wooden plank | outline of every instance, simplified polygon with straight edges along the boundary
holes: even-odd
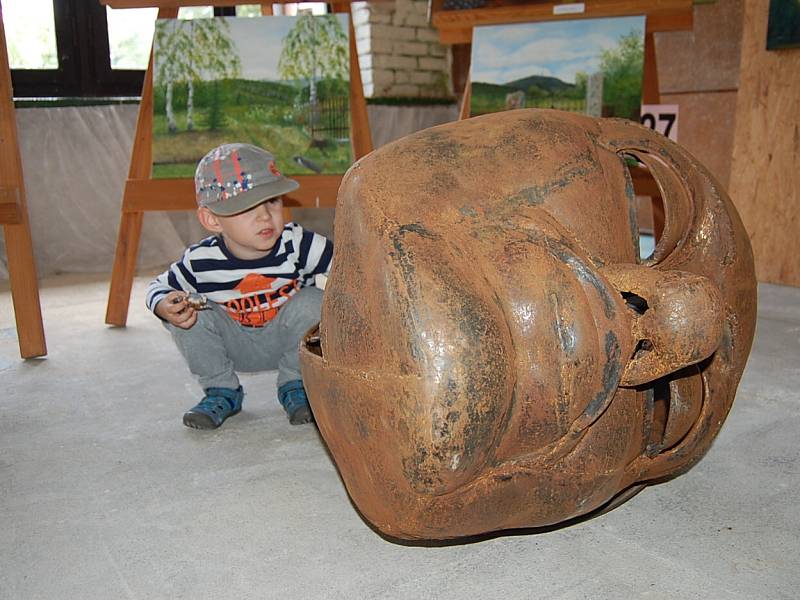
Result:
[[[735,128],[729,192],[738,210],[752,243],[757,279],[763,282],[800,286],[800,245],[797,240],[800,226],[800,116],[797,103],[800,96],[800,51],[796,49],[769,51],[765,49],[768,14],[768,0],[745,0],[741,54],[741,65],[735,115]]]
[[[22,213],[20,209],[17,205],[7,204],[0,204],[0,224],[5,225],[17,225],[22,223]]]
[[[105,322],[110,325],[125,326],[135,270],[143,217],[143,213],[121,211],[120,223],[108,299]],[[152,165],[153,78],[153,54],[151,46],[150,61],[145,75],[129,169],[129,179],[140,179],[149,178]],[[178,8],[160,8],[158,14],[158,18],[176,18],[178,12]],[[123,208],[128,202],[124,195],[122,204]]]
[[[459,111],[459,120],[469,119],[471,112],[471,79],[468,74],[463,94],[461,105]]]
[[[133,213],[149,211],[170,211],[193,210],[197,208],[195,197],[194,183],[192,179],[129,179],[126,183],[123,211],[127,213]],[[290,176],[300,183],[300,188],[284,197],[284,204],[288,207],[316,208],[321,207],[335,207],[338,189],[343,175],[313,175],[301,176]]]
[[[20,224],[22,221],[22,214],[20,210],[18,201],[19,195],[19,187],[3,186],[0,189],[0,224],[6,225],[15,224]]]
[[[23,218],[19,203],[19,188],[15,186],[0,186],[0,224],[7,225],[17,225],[23,223]]]
[[[2,220],[12,298],[20,352],[23,359],[47,355],[47,351],[42,318],[37,275],[25,195],[21,156],[19,150],[16,117],[13,101],[12,84],[7,55],[6,42],[2,18],[2,6],[0,9],[0,185],[6,189]]]
[[[100,4],[109,6],[115,9],[140,8],[176,9],[180,7],[207,6],[211,5],[221,7],[241,5],[248,3],[241,0],[100,0]],[[294,4],[297,0],[274,0],[269,4]],[[337,4],[350,4],[349,0],[337,0]]]
[[[642,87],[642,104],[660,104],[660,99],[659,86],[656,55],[655,47],[654,34],[647,21],[644,39],[643,74]]]
[[[440,32],[440,43],[447,44],[472,43],[472,27],[479,26],[544,21],[569,20],[580,18],[592,18],[646,15],[652,22],[651,31],[669,31],[692,28],[692,0],[656,0],[645,2],[641,0],[585,0],[585,12],[578,14],[553,15],[553,8],[559,4],[553,2],[462,10],[442,11],[433,14],[432,23]]]
[[[351,137],[354,159],[357,160],[371,152],[373,148],[367,110],[362,81],[352,13],[349,19],[350,84]]]

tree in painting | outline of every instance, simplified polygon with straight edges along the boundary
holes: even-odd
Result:
[[[643,44],[641,31],[634,30],[620,37],[616,47],[603,50],[601,54],[600,69],[603,73],[603,103],[613,108],[613,116],[637,120],[641,102],[641,93],[643,66]]]
[[[165,90],[165,109],[168,129],[169,133],[175,133],[177,129],[173,105],[174,85],[188,79],[190,67],[189,59],[190,51],[189,39],[182,25],[182,21],[172,19],[170,20],[158,20],[155,27],[154,42],[157,49],[154,80],[155,86],[163,86]]]
[[[241,63],[237,50],[230,37],[230,28],[226,19],[222,18],[216,19],[198,19],[189,21],[189,37],[192,49],[190,60],[194,67],[190,72],[190,77],[187,81],[188,88],[187,97],[187,130],[192,130],[194,126],[193,114],[194,102],[194,83],[203,77],[214,80],[214,85],[218,88],[217,79],[232,78],[239,76]],[[210,110],[219,112],[219,94],[216,88]]]
[[[225,19],[197,19],[187,20],[171,19],[157,22],[155,36],[158,60],[155,70],[155,84],[165,88],[165,107],[168,131],[173,134],[178,130],[174,114],[173,100],[174,86],[180,84],[187,84],[186,128],[191,131],[194,127],[194,84],[203,78],[214,80],[229,77],[237,77],[240,71],[240,61],[236,48],[229,35],[229,26]]]
[[[317,102],[317,81],[323,78],[346,79],[348,71],[348,39],[338,19],[332,14],[316,16],[306,13],[298,17],[296,24],[284,39],[278,65],[279,74],[285,80],[305,80],[309,87],[309,102],[313,109]]]

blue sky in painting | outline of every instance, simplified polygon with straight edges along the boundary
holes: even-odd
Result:
[[[282,40],[294,26],[298,17],[290,16],[268,16],[266,17],[240,18],[232,18],[226,19],[230,27],[229,34],[238,50],[241,63],[241,71],[243,79],[258,80],[280,80],[278,72],[278,63],[280,56]],[[346,14],[335,15],[339,20],[346,37],[348,34],[348,23]]]
[[[567,20],[509,25],[475,27],[473,35],[471,81],[476,82],[502,84],[533,75],[553,76],[569,83],[574,83],[576,71],[593,72],[598,71],[601,51],[616,46],[620,37],[634,30],[643,36],[645,24],[644,16],[614,18]]]

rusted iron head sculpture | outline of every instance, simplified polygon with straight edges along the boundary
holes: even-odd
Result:
[[[749,240],[729,199],[711,175],[679,146],[632,122],[596,119],[554,111],[519,110],[480,117],[419,132],[373,152],[349,170],[338,195],[334,267],[327,284],[318,336],[310,333],[301,349],[302,370],[316,420],[357,509],[382,532],[398,538],[443,539],[511,528],[549,526],[598,509],[638,486],[683,472],[703,456],[726,418],[750,349],[755,321],[755,281]],[[623,157],[634,156],[648,167],[662,192],[665,227],[651,259],[639,260],[633,188]]]

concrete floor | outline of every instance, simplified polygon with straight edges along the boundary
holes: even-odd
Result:
[[[757,338],[735,405],[720,436],[704,460],[685,476],[647,489],[620,508],[595,519],[547,533],[500,536],[474,543],[441,547],[412,547],[388,542],[370,529],[354,510],[314,426],[290,427],[274,397],[274,372],[245,378],[246,410],[215,433],[183,428],[180,414],[197,399],[196,387],[164,330],[142,305],[145,277],[137,280],[127,329],[103,326],[107,282],[85,277],[46,281],[41,293],[50,356],[42,360],[20,361],[8,292],[0,293],[0,548],[0,599],[235,599],[488,598],[609,599],[618,598],[787,599],[800,597],[800,289],[761,285]]]

